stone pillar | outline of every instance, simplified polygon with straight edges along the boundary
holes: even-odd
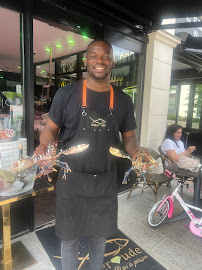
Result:
[[[143,147],[153,148],[151,149],[157,150],[161,144],[165,133],[168,108],[169,94],[171,71],[173,53],[173,49],[179,44],[182,43],[180,39],[165,31],[159,30],[161,31],[154,32],[148,35],[149,37],[149,43],[147,47],[146,59],[145,78],[144,85],[143,102],[142,119],[141,128],[140,145]]]

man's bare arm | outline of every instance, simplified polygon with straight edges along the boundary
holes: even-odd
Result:
[[[137,155],[140,150],[139,142],[136,135],[135,130],[131,130],[133,131],[130,131],[122,133],[123,142],[124,146],[125,149],[132,158],[133,160],[135,159]]]
[[[40,135],[40,145],[36,148],[34,153],[36,156],[41,155],[45,155],[46,148],[49,142],[55,142],[57,140],[58,134],[60,128],[49,118],[48,118],[47,122],[43,130]]]

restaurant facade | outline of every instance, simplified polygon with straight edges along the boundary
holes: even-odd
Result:
[[[111,13],[105,9],[100,10],[99,6],[95,7],[81,1],[79,6],[78,2],[36,0],[28,1],[0,1],[0,7],[1,33],[2,37],[0,49],[0,90],[2,94],[1,103],[2,114],[8,113],[12,105],[14,116],[22,119],[22,128],[21,137],[27,138],[26,155],[32,155],[35,147],[39,144],[39,135],[45,124],[47,113],[55,93],[61,87],[72,83],[77,80],[86,78],[86,71],[83,64],[88,44],[95,39],[102,38],[110,42],[113,46],[115,66],[112,71],[111,78],[111,83],[125,92],[131,97],[134,107],[134,112],[137,123],[137,133],[141,146],[147,147],[157,150],[163,139],[167,123],[168,109],[171,103],[174,86],[170,91],[170,82],[172,73],[173,55],[173,49],[181,44],[181,39],[163,30],[146,32],[144,27],[137,24],[133,25],[127,18]],[[22,231],[22,224],[24,229],[33,227],[33,200],[27,200],[26,205],[23,201],[24,217],[19,217],[21,224],[13,230],[16,232]]]

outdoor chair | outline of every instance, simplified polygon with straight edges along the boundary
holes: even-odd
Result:
[[[165,171],[165,169],[171,170],[170,171],[175,173],[177,178],[183,183],[188,179],[193,178],[199,175],[196,173],[191,172],[191,171],[179,168],[176,161],[171,158],[162,152],[161,147],[160,145],[158,149],[158,150],[160,154],[162,160],[162,164]]]
[[[152,174],[146,173],[146,179],[145,186],[143,182],[142,191],[143,193],[146,187],[150,187],[153,190],[154,194],[155,201],[157,201],[157,192],[160,187],[164,184],[166,184],[168,188],[169,186],[170,188],[170,183],[171,179],[167,178],[164,174],[165,173],[156,173],[152,172]],[[142,147],[142,149],[146,149],[151,155],[154,159],[156,161],[158,161],[159,157],[160,158],[162,157],[155,151],[153,149],[147,148]],[[129,199],[133,190],[136,188],[141,187],[141,186],[140,182],[137,181],[131,188],[128,196],[127,199]]]
[[[161,146],[159,146],[158,150],[160,154],[164,170],[167,169],[175,174],[178,181],[183,184],[184,183],[189,179],[194,181],[194,199],[193,204],[196,206],[198,206],[199,201],[200,197],[200,191],[201,179],[201,175],[199,172],[195,173],[188,170],[179,168],[176,161],[164,154],[161,149]],[[181,191],[183,194],[183,186],[181,186]]]

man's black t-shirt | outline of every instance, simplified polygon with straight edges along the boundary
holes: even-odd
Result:
[[[59,138],[58,137],[59,142],[63,142],[58,146],[62,146],[69,140],[73,137],[77,129],[78,122],[81,115],[82,93],[82,88],[83,84],[82,81],[78,81],[70,85],[64,87],[58,90],[55,96],[51,107],[48,116],[54,123],[60,127]],[[118,90],[113,86],[114,92],[114,109],[113,114],[116,119],[118,126],[119,130],[116,131],[123,133],[132,130],[136,129],[136,124],[134,116],[134,112],[131,98],[123,92]],[[87,88],[87,107],[86,111],[94,111],[102,113],[106,113],[109,111],[110,97],[110,91],[104,92],[98,92],[91,90]],[[118,138],[119,134],[117,134]]]

